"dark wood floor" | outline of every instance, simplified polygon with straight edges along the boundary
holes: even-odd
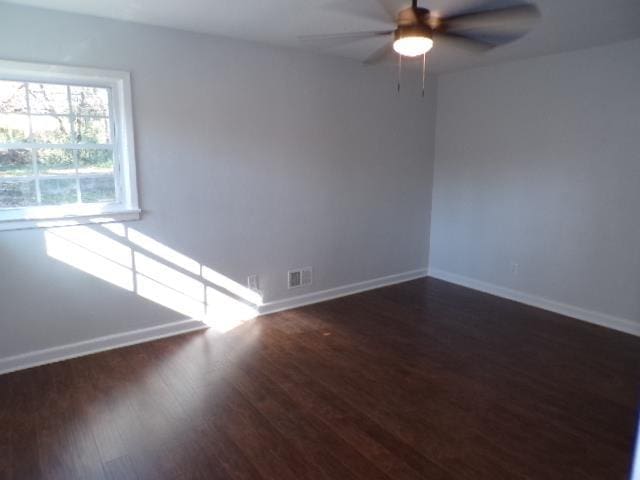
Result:
[[[275,479],[279,480],[324,479],[627,479],[629,474],[640,388],[640,339],[430,279],[425,279],[257,319],[221,337],[204,331],[0,376],[0,478],[22,479]]]

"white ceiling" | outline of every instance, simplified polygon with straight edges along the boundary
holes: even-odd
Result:
[[[322,34],[380,29],[390,25],[375,19],[385,12],[377,0],[108,0],[11,0],[12,3],[93,15],[237,38],[280,46],[318,50],[318,46],[301,43],[297,35]],[[534,0],[542,12],[542,18],[528,35],[514,43],[483,54],[471,54],[447,45],[435,45],[429,64],[434,71],[443,72],[475,65],[489,64],[509,59],[523,58],[611,43],[640,36],[640,0]],[[347,46],[321,49],[324,53],[362,60],[384,43],[383,39],[360,40]],[[470,5],[477,5],[482,0],[420,0],[420,4],[436,12],[446,12]],[[401,0],[385,0],[401,7],[406,4]]]

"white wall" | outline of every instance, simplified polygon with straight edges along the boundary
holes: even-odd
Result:
[[[439,77],[437,126],[431,237],[430,270],[472,284],[502,287],[592,312],[605,314],[623,320],[640,323],[640,55],[640,40],[450,74]],[[519,265],[517,274],[512,273],[512,262]]]
[[[356,63],[178,31],[0,4],[0,58],[127,70],[132,74],[139,185],[144,219],[128,224],[137,230],[244,285],[248,274],[258,273],[266,302],[427,267],[436,83],[430,84],[427,99],[420,99],[418,86],[406,85],[403,95],[396,95],[393,70],[363,67]],[[0,232],[0,358],[175,321],[184,317],[48,256],[42,230]],[[312,289],[286,290],[286,270],[312,265],[315,275]]]

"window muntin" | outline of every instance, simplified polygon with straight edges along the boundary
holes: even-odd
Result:
[[[130,78],[129,72],[0,60],[0,230],[54,226],[70,224],[131,220],[140,218],[136,183]]]
[[[0,209],[30,207],[97,203],[108,204],[117,203],[119,195],[116,179],[116,161],[112,140],[114,129],[111,112],[111,89],[104,87],[70,85],[40,82],[19,82],[0,79]]]

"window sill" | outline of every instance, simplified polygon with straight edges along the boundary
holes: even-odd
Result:
[[[85,213],[72,215],[56,216],[43,215],[36,218],[4,218],[0,213],[0,231],[56,227],[86,224],[113,223],[113,222],[139,220],[141,216],[141,210],[137,209],[124,209],[123,208],[110,210],[106,209],[102,211],[93,213]]]

